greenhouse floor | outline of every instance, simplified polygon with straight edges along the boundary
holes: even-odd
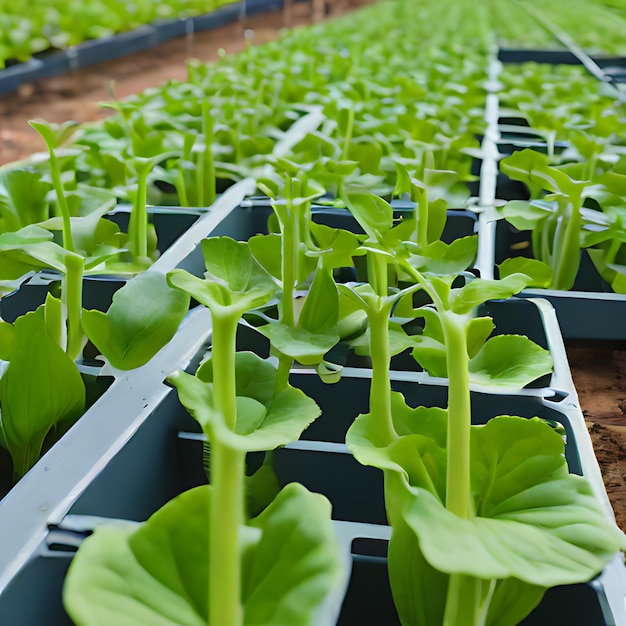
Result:
[[[622,342],[596,342],[571,340],[566,345],[572,374],[603,476],[606,488],[614,509],[618,525],[624,530],[626,525],[626,345]]]
[[[49,121],[60,123],[70,119],[85,122],[104,118],[109,112],[99,108],[98,102],[111,99],[110,85],[116,98],[124,98],[130,94],[172,79],[186,79],[185,60],[190,56],[205,61],[217,60],[219,48],[233,54],[246,46],[245,27],[249,42],[262,43],[276,38],[283,25],[282,13],[274,12],[248,18],[245,24],[235,23],[214,30],[196,33],[193,38],[174,39],[154,49],[76,71],[70,74],[22,86],[17,93],[3,95],[0,99],[0,164],[15,161],[45,149],[38,134],[26,124],[28,120],[42,115]],[[622,342],[568,341],[567,348],[572,373],[618,525],[626,532],[626,344]],[[311,20],[307,5],[295,4],[292,25],[306,24]],[[350,8],[368,4],[368,0],[351,0],[345,3]]]

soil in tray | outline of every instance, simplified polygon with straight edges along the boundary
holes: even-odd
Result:
[[[159,48],[138,53],[103,64],[91,66],[64,76],[44,80],[22,86],[18,93],[0,95],[0,164],[25,158],[44,149],[41,139],[26,123],[30,118],[41,117],[59,123],[71,119],[83,122],[103,118],[110,113],[98,107],[97,102],[110,99],[108,85],[113,80],[116,97],[120,98],[171,79],[186,79],[185,60],[190,56],[206,61],[217,60],[220,47],[233,54],[246,46],[243,29],[249,29],[250,42],[261,43],[276,38],[284,23],[281,11],[259,15],[213,30],[194,34],[194,39],[178,38],[162,44]],[[568,342],[568,353],[574,379],[609,495],[620,527],[626,531],[626,343],[577,342]],[[306,24],[311,18],[308,4],[295,3],[293,7],[292,25]],[[370,0],[351,0],[345,4],[352,8],[367,4]]]

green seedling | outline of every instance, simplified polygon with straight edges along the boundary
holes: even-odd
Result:
[[[165,622],[238,626],[251,623],[323,624],[327,620],[321,612],[326,597],[342,579],[328,501],[296,484],[287,485],[261,513],[250,520],[245,509],[245,453],[273,449],[294,440],[319,414],[319,407],[301,391],[288,386],[275,395],[277,370],[253,354],[236,355],[235,336],[240,318],[247,309],[267,303],[277,290],[273,278],[252,258],[247,245],[224,237],[206,240],[203,247],[208,271],[204,280],[177,269],[169,274],[169,282],[211,309],[213,329],[210,367],[202,367],[196,376],[178,371],[169,377],[182,402],[199,423],[210,444],[210,486],[193,489],[175,498],[137,529],[103,528],[86,541],[71,565],[64,592],[65,605],[76,624],[129,616],[124,598],[134,598],[130,618],[137,623]],[[102,585],[102,575],[119,569],[121,562],[128,579],[107,576],[109,583]],[[140,578],[147,581],[135,592],[132,584]],[[121,600],[111,604],[111,593]]]

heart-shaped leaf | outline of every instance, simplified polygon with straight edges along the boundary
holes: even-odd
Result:
[[[189,295],[168,286],[165,276],[156,272],[145,272],[132,279],[114,294],[112,303],[107,313],[95,310],[84,311],[82,318],[83,328],[88,337],[114,368],[125,370],[132,369],[145,364],[165,345],[172,339],[189,308]]]
[[[430,453],[427,449],[436,455],[441,456],[442,452],[437,452],[437,448],[443,449],[443,459],[439,458],[438,463],[445,462],[445,446],[447,427],[447,411],[441,408],[409,407],[401,393],[391,392],[391,410],[394,429],[399,436],[418,435],[422,437],[417,446],[423,445],[423,456],[413,454],[413,462],[421,464],[430,462],[424,460]],[[362,464],[395,471],[403,471],[398,459],[392,457],[389,447],[394,445],[399,439],[390,437],[379,416],[369,413],[359,415],[349,429],[346,438],[346,443],[357,459]],[[434,491],[445,493],[445,480],[438,482],[438,487],[433,487]]]
[[[268,235],[258,235],[251,237],[248,241],[250,252],[257,261],[270,275],[279,280],[282,278],[282,239],[281,235],[273,233]]]
[[[208,617],[209,552],[208,533],[212,491],[207,485],[180,494],[138,527],[100,527],[84,542],[72,563],[66,579],[63,596],[66,609],[76,624],[132,623],[137,624],[206,626]],[[330,504],[322,496],[309,493],[302,485],[292,484],[284,488],[269,507],[246,527],[227,529],[242,536],[242,602],[245,624],[284,624],[310,626],[325,622],[320,612],[326,598],[341,581],[344,575],[337,553],[336,543],[330,519]]]
[[[305,365],[312,365],[318,363],[322,358],[339,340],[339,336],[334,327],[320,332],[311,332],[302,328],[288,326],[281,323],[272,323],[259,327],[257,330],[266,336],[277,350]]]
[[[301,434],[321,413],[317,404],[300,390],[290,387],[277,394],[261,419],[261,403],[254,399],[255,404],[245,401],[238,404],[237,426],[234,433],[226,426],[225,419],[214,409],[212,384],[204,382],[192,375],[179,371],[169,376],[168,380],[177,388],[180,401],[201,426],[211,442],[212,435],[232,448],[244,451],[267,451],[297,440]],[[239,413],[240,408],[245,411],[240,424]],[[246,430],[246,435],[238,434]],[[251,431],[251,424],[256,428]]]
[[[509,202],[499,210],[509,223],[519,230],[531,230],[535,228],[557,210],[557,206],[555,202],[539,201],[532,201],[514,200]]]
[[[516,578],[530,584],[547,587],[589,580],[599,572],[615,552],[626,545],[626,538],[608,519],[585,478],[568,473],[561,436],[540,420],[505,416],[492,419],[485,425],[472,427],[471,456],[471,475],[475,517],[462,519],[449,512],[416,473],[411,474],[412,485],[407,492],[405,519],[417,535],[425,558],[438,570],[449,573],[461,573],[486,579]]]
[[[547,264],[540,260],[521,257],[513,257],[502,262],[498,267],[500,278],[504,278],[512,274],[521,273],[531,278],[527,286],[545,288],[549,287],[552,280],[552,268]]]
[[[562,193],[567,195],[574,190],[578,181],[574,181],[566,174],[551,166],[548,156],[531,149],[525,149],[514,153],[500,162],[501,171],[512,178],[533,186],[537,186],[550,192]]]
[[[341,585],[346,576],[339,559],[336,541],[330,520],[330,503],[322,495],[310,493],[299,483],[290,483],[280,492],[274,502],[257,517],[250,522],[250,526],[262,530],[262,535],[258,544],[244,554],[242,565],[244,571],[243,586],[244,622],[251,624],[286,624],[315,626],[328,623],[331,616],[324,615],[321,606],[326,597]]]
[[[237,352],[235,356],[235,368],[236,396],[252,398],[269,407],[274,396],[274,389],[277,373],[274,365],[251,352]],[[201,364],[196,373],[197,377],[204,382],[213,382],[213,360],[209,358]]]
[[[277,288],[273,278],[259,264],[250,253],[247,243],[236,241],[228,237],[216,237],[203,240],[202,247],[207,271],[205,280],[198,278],[183,270],[172,270],[167,276],[170,285],[189,294],[214,312],[224,308],[232,308],[241,314],[247,310],[266,303],[271,297]]]
[[[386,201],[374,194],[362,192],[353,192],[345,196],[344,200],[353,215],[370,239],[378,242],[382,242],[384,234],[392,228],[393,224],[393,209]]]
[[[443,342],[426,335],[419,335],[414,338],[415,346],[412,352],[412,356],[422,367],[426,371],[432,376],[440,378],[447,378],[447,360],[445,346]]]
[[[491,299],[505,299],[519,292],[527,285],[530,280],[527,276],[518,273],[512,274],[500,280],[474,279],[463,287],[452,289],[450,293],[450,308],[454,313],[463,314],[469,313],[475,307]]]
[[[393,590],[394,603],[402,622],[419,626],[427,626],[443,623],[450,576],[432,567],[425,559],[416,536],[409,525],[402,519],[398,519],[393,525],[388,552],[390,582]],[[504,580],[495,581],[478,579],[466,580],[466,584],[473,585],[473,591],[482,595],[494,583],[486,624],[501,626],[519,624],[540,601],[545,591],[545,587],[530,584],[514,578],[508,578]]]
[[[476,258],[478,247],[478,240],[476,235],[455,239],[452,243],[447,245],[442,242],[436,242],[423,251],[421,253],[433,259],[428,261],[423,265],[423,271],[435,274],[457,274],[465,270],[473,264]],[[430,250],[432,245],[440,247],[436,255],[430,256]]]
[[[531,341],[528,337],[519,335],[499,335],[489,339],[475,356],[470,360],[469,367],[470,382],[507,389],[519,389],[540,377],[551,372],[553,367],[553,362],[550,352]]]
[[[322,258],[324,266],[329,268],[342,267],[351,267],[353,263],[352,257],[360,244],[356,235],[348,231],[340,229],[332,228],[323,224],[318,224],[311,222],[311,230],[319,247],[323,252]]]

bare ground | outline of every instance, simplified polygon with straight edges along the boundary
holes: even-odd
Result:
[[[571,341],[566,345],[573,378],[598,461],[601,468],[605,485],[616,515],[617,524],[626,531],[626,344],[622,342],[605,342]]]

